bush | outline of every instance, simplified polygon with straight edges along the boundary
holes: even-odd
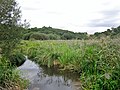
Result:
[[[31,35],[34,33],[28,33],[23,36],[23,40],[29,40]]]
[[[47,35],[42,33],[34,33],[30,35],[30,39],[41,40],[48,40],[49,39]]]
[[[17,53],[10,55],[9,58],[10,61],[13,66],[20,66],[24,63],[26,59],[24,55],[20,53]]]
[[[60,38],[61,37],[56,34],[48,34],[49,39],[52,40],[59,40]]]

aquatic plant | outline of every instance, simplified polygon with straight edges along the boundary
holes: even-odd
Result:
[[[119,41],[120,39],[104,39],[100,40],[88,40],[84,41],[74,40],[70,40],[48,41],[22,41],[22,48],[21,46],[17,47],[30,58],[36,62],[41,65],[44,65],[50,67],[57,65],[59,66],[60,70],[65,71],[63,70],[68,70],[72,72],[78,72],[80,76],[80,79],[82,83],[82,88],[85,90],[119,90],[120,88],[120,64],[120,43]]]

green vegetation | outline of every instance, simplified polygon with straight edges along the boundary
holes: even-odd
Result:
[[[22,53],[16,52],[14,53],[12,53],[9,58],[9,60],[12,66],[20,66],[24,63],[26,59],[24,55]]]
[[[63,71],[66,70],[68,70],[72,72],[78,72],[80,75],[80,79],[82,84],[82,88],[85,90],[119,90],[120,88],[120,64],[120,45],[119,41],[120,39],[103,39],[99,40],[81,40],[83,41],[75,40],[71,40],[45,41],[22,41],[20,46],[16,48],[19,49],[17,50],[24,54],[29,56],[27,57],[41,65],[44,65],[50,67],[54,67],[58,66],[59,69]]]
[[[108,31],[101,32],[97,32],[93,34],[95,35],[91,35],[91,38],[97,39],[95,38],[99,39],[105,37],[103,38],[109,37],[113,39],[114,38],[120,38],[120,26],[117,26],[119,27],[108,29],[106,30]]]
[[[88,39],[88,36],[87,32],[83,33],[75,33],[71,31],[59,29],[54,28],[50,27],[45,27],[45,26],[41,28],[34,27],[36,28],[27,29],[24,33],[24,35],[23,39],[25,40],[29,40],[33,39],[38,40],[73,40],[77,39],[81,40],[84,39]]]
[[[21,24],[20,23],[21,13],[20,8],[17,3],[16,0],[0,0],[0,90],[23,90],[27,85],[27,81],[20,78],[17,70],[15,70],[16,66],[16,64],[17,64],[24,62],[22,61],[20,60],[22,59],[23,61],[23,56],[19,54],[20,55],[16,54],[13,54],[13,49],[15,49],[15,48],[20,41],[20,40],[22,37],[22,31],[24,30],[21,26],[23,25]],[[22,62],[18,62],[17,59]],[[16,62],[17,62],[17,63],[14,63]]]
[[[0,90],[22,90],[27,87],[28,83],[28,81],[20,78],[19,74],[18,76],[19,72],[16,70],[15,69],[13,66],[11,66],[10,62],[8,62],[7,58],[1,58],[0,56]]]
[[[24,89],[27,85],[27,81],[20,78],[19,74],[17,70],[15,70],[16,67],[24,63],[25,59],[24,55],[26,55],[32,60],[33,60],[39,64],[42,65],[49,67],[56,67],[60,70],[62,71],[67,70],[71,72],[77,72],[80,76],[81,83],[84,90],[119,90],[120,88],[120,41],[119,43],[120,37],[120,26],[119,26],[115,28],[108,29],[107,31],[103,32],[97,32],[93,35],[88,35],[86,32],[82,33],[76,33],[71,31],[53,28],[52,27],[48,27],[36,28],[38,27],[26,29],[28,25],[29,27],[29,23],[23,24],[21,24],[21,13],[20,8],[15,0],[0,0],[0,90],[20,90]]]
[[[54,28],[50,27],[45,27],[45,26],[41,28],[34,27],[36,28],[31,28],[24,31],[24,34],[23,39],[26,40],[32,40],[30,39],[35,40],[77,40],[75,39],[79,40],[83,40],[94,39],[106,38],[108,37],[112,39],[117,38],[119,38],[120,36],[120,26],[119,26],[115,28],[107,29],[107,31],[101,32],[97,32],[92,35],[88,35],[87,32],[82,33],[78,32],[79,33],[75,32],[77,33],[71,31],[59,29]]]

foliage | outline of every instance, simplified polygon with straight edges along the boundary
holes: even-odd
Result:
[[[56,34],[48,34],[49,39],[52,40],[60,40],[60,36]]]
[[[10,62],[12,66],[19,66],[23,64],[25,62],[26,58],[25,57],[22,53],[17,52],[12,54],[11,54],[9,58]]]
[[[52,67],[58,65],[61,70],[62,67],[62,70],[69,70],[73,72],[77,72],[80,74],[80,78],[82,83],[82,88],[86,90],[119,90],[120,88],[120,84],[119,86],[120,80],[120,46],[119,39],[102,39],[100,40],[94,40],[80,41],[76,40],[64,41],[61,40],[57,41],[22,41],[21,45],[18,47],[18,51],[20,49],[21,52],[27,55],[28,55],[28,57],[41,65],[46,65],[44,66]]]
[[[94,35],[92,35],[90,36],[98,39],[105,37],[103,38],[109,37],[113,39],[114,38],[119,38],[120,30],[120,26],[117,26],[119,27],[108,29],[106,30],[108,31],[100,32],[95,32]]]
[[[14,0],[0,0],[0,48],[2,49],[2,53],[7,56],[8,56],[8,55],[10,52],[16,45],[19,41],[21,37],[22,33],[21,31],[23,30],[20,30],[24,28],[21,28],[19,23],[21,16],[20,12],[21,13],[19,6],[18,8],[18,6],[17,2]]]
[[[21,17],[21,13],[20,8],[15,0],[0,0],[0,90],[2,89],[3,90],[20,90],[24,88],[24,85],[26,85],[26,83],[24,83],[24,80],[20,78],[14,66],[12,66],[9,60],[10,60],[10,56],[12,60],[14,60],[19,57],[19,59],[20,59],[19,55],[12,55],[11,57],[11,54],[13,50],[20,41],[21,38],[23,33],[22,32],[24,29],[20,26],[22,25],[20,21]],[[10,61],[12,62],[14,61]]]
[[[42,33],[34,33],[30,35],[30,39],[41,40],[48,40],[48,36],[46,34]]]
[[[14,69],[14,67],[10,65],[10,64],[6,58],[0,58],[0,90],[24,90],[22,89],[26,88],[27,84],[28,86],[28,81],[21,79],[19,75],[18,76],[18,71]]]
[[[26,38],[23,40],[29,40],[31,35],[35,33],[39,34],[39,33],[41,34],[42,33],[47,36],[48,36],[47,40],[77,40],[75,39],[79,40],[83,40],[94,39],[98,39],[105,38],[107,37],[108,39],[108,37],[112,39],[117,38],[115,37],[119,37],[120,31],[120,26],[119,26],[115,28],[107,29],[106,31],[102,32],[96,32],[92,35],[88,35],[87,32],[79,33],[81,32],[76,33],[71,31],[59,29],[54,28],[50,27],[45,27],[45,26],[41,28],[33,27],[35,28],[31,28],[27,30],[26,29],[25,36],[26,37],[30,37],[26,39]]]
[[[0,24],[11,25],[15,25],[15,27],[18,23],[18,21],[19,21],[21,16],[20,13],[21,12],[18,6],[18,5],[15,0],[0,0]]]
[[[10,26],[10,27],[6,25],[0,25],[0,47],[2,50],[2,54],[7,55],[7,57],[12,50],[12,49],[16,48],[15,47],[19,42],[22,34],[22,30],[24,29],[20,28],[19,28],[15,26]]]
[[[32,36],[34,33],[39,34],[43,34],[47,36],[48,37],[47,40],[65,40],[78,39],[82,40],[83,39],[87,39],[88,36],[87,33],[75,33],[71,31],[59,29],[54,28],[50,27],[45,27],[45,26],[41,28],[36,28],[38,27],[28,29],[26,33],[25,31],[25,37],[28,37],[30,38],[28,39],[29,38],[23,40],[28,40],[30,39],[31,34]],[[43,38],[42,40],[46,40],[46,37],[45,39]],[[37,39],[35,38],[35,40],[39,40]]]

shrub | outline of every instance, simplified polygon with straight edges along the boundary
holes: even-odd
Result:
[[[34,33],[30,35],[30,39],[41,40],[48,40],[49,39],[47,35],[43,33]]]
[[[15,53],[9,56],[10,63],[14,66],[18,66],[22,65],[25,61],[26,60],[25,56],[21,53],[17,52],[18,53]]]

